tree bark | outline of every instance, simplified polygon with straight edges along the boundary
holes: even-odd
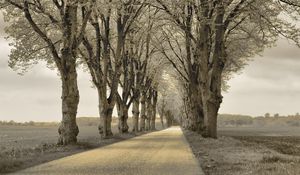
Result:
[[[152,100],[153,100],[151,105],[152,109],[151,122],[151,129],[152,131],[156,130],[156,113],[157,101],[158,95],[156,90],[154,90],[152,96]]]
[[[77,75],[75,62],[73,62],[73,64],[67,66],[69,67],[65,69],[63,76],[61,74],[62,84],[62,120],[58,130],[59,134],[58,144],[63,145],[72,144],[77,142],[77,136],[79,132],[78,125],[77,127],[76,120],[77,111],[79,100],[79,93],[77,83]],[[70,58],[73,59],[75,58]]]
[[[65,9],[65,13],[62,17],[63,27],[63,35],[62,39],[63,43],[63,46],[61,50],[61,62],[57,65],[60,71],[62,83],[62,120],[58,130],[59,134],[58,144],[63,145],[72,144],[77,142],[77,137],[79,130],[76,121],[77,110],[79,101],[79,92],[77,84],[76,60],[77,54],[78,44],[77,32],[77,11],[78,7],[75,2],[75,4],[67,3]]]
[[[117,104],[118,116],[119,121],[118,125],[119,133],[128,133],[128,131],[129,127],[127,123],[128,115],[128,110],[126,105],[122,104],[122,102],[120,102]]]
[[[106,96],[104,96],[104,93],[106,93],[106,88],[102,89],[100,88],[102,87],[98,87],[99,89],[98,88],[99,111],[100,119],[100,123],[98,127],[99,133],[102,139],[110,138],[113,134],[111,128],[112,115],[113,111],[113,106],[107,103]]]
[[[165,129],[164,120],[164,116],[162,115],[160,115],[160,121],[163,129],[164,127]]]
[[[101,136],[103,139],[110,138],[113,134],[111,128],[112,116],[113,110],[116,103],[118,90],[119,81],[121,74],[120,70],[122,63],[123,50],[125,42],[124,27],[122,23],[121,16],[118,17],[117,22],[117,27],[118,35],[114,66],[114,71],[110,75],[108,66],[113,61],[111,60],[109,44],[110,28],[109,21],[110,23],[110,15],[106,22],[106,35],[103,41],[104,49],[104,71],[103,76],[100,77],[103,81],[97,84],[101,88],[99,96],[100,100],[100,123],[98,128]],[[110,84],[110,94],[107,98],[107,91],[106,86]],[[107,83],[107,76],[111,80],[111,84]],[[103,85],[102,82],[106,82]]]
[[[112,130],[112,125],[111,127],[112,122],[112,118],[113,110],[114,107],[109,107],[107,111],[107,118],[106,123],[107,121],[106,126],[107,124],[107,129],[106,134],[107,138],[109,138],[113,135]]]
[[[146,99],[146,94],[144,93],[142,93],[141,100],[140,99],[141,107],[141,114],[140,127],[140,131],[145,131],[145,127],[146,113],[146,101],[145,97]]]
[[[140,110],[139,112],[140,100],[139,102],[140,98],[138,94],[138,97],[134,98],[133,103],[132,111],[133,115],[133,132],[136,132],[134,133],[138,132],[139,126],[139,116]]]
[[[206,114],[208,117],[207,132],[206,132],[208,137],[215,138],[217,138],[217,120],[218,112],[220,105],[220,103],[216,101],[213,102],[209,100],[206,105],[207,105],[207,109]]]
[[[100,116],[100,123],[98,127],[99,133],[100,134],[102,139],[106,139],[111,137],[113,134],[111,129],[112,113],[113,109],[109,108],[104,108],[99,111],[101,111],[100,114],[101,118]]]
[[[200,86],[198,81],[197,79],[198,77],[194,73],[190,73],[190,82],[187,88],[188,94],[186,101],[186,107],[187,109],[190,113],[191,114],[186,117],[188,117],[186,125],[187,129],[200,133],[204,132],[205,129],[203,108],[201,90],[200,92],[199,86]]]
[[[134,82],[134,83],[133,87],[132,85],[133,97],[133,105],[132,109],[133,119],[133,132],[137,133],[139,131],[139,127],[140,109],[139,110],[140,106],[141,90],[141,86],[142,80],[143,78],[141,74],[142,70],[141,62],[140,60],[134,60],[133,63]]]
[[[149,92],[148,96],[146,100],[146,125],[145,130],[147,131],[151,130],[151,121],[153,117],[152,105],[151,101],[152,97],[152,93],[150,91],[152,90],[147,91]]]
[[[204,112],[206,127],[206,136],[208,137],[217,138],[217,121],[218,111],[222,102],[221,88],[222,84],[222,74],[225,66],[226,60],[225,48],[224,41],[225,29],[223,24],[223,20],[225,12],[224,5],[221,3],[216,6],[217,14],[214,23],[216,24],[215,44],[213,52],[212,65],[210,69],[207,68],[206,76],[207,80],[203,89],[202,95],[203,95]]]
[[[164,119],[165,113],[166,103],[165,96],[162,96],[162,100],[161,105],[158,111],[160,116],[160,121],[163,128],[165,128]]]

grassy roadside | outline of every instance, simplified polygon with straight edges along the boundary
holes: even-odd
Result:
[[[139,133],[138,135],[130,134],[118,135],[114,135],[113,138],[95,142],[95,140],[91,139],[91,142],[80,142],[80,141],[76,144],[63,147],[64,146],[59,146],[55,144],[41,144],[31,148],[1,148],[0,155],[0,174],[3,174],[12,172],[30,167],[36,165],[54,160],[71,155],[92,149],[101,147],[121,141],[132,138],[139,135],[143,134],[145,133]]]
[[[183,131],[193,151],[206,175],[300,175],[300,149],[299,147],[300,137],[278,137],[256,136],[250,136],[234,137],[222,136],[217,139],[210,139],[202,137],[196,133],[188,131]]]
[[[96,148],[101,147],[148,133],[146,132],[138,133],[137,135],[133,134],[124,134],[122,135],[118,134],[117,123],[117,118],[114,118],[112,125],[112,130],[115,134],[111,139],[101,140],[98,131],[97,124],[99,119],[91,117],[85,117],[76,119],[79,126],[78,144],[74,145],[70,145],[65,147],[55,145],[58,136],[57,131],[57,125],[49,125],[49,123],[43,123],[43,125],[36,124],[35,126],[26,126],[22,125],[0,126],[0,174],[3,174],[16,171],[40,164],[85,151]],[[155,126],[159,130],[163,129],[158,119]],[[129,128],[132,128],[132,122],[130,117],[128,120]]]
[[[96,148],[104,146],[128,139],[136,136],[131,134],[127,134],[125,135],[117,135],[113,136],[113,138],[97,142],[80,142],[76,144],[63,147],[64,146],[59,146],[55,144],[41,144],[31,148],[23,148],[1,149],[0,156],[0,174],[12,172],[30,167],[36,165],[61,158],[67,156],[85,151]]]

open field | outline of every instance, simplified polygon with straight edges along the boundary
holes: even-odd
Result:
[[[218,134],[221,136],[300,136],[300,127],[269,127],[265,126],[263,127],[245,126],[241,126],[239,127],[220,127],[218,130]]]
[[[41,144],[52,144],[56,142],[58,137],[57,126],[0,126],[0,141],[1,139],[0,146],[1,148],[6,147],[21,148],[19,147],[26,148],[31,148]],[[91,142],[98,142],[100,138],[98,131],[96,126],[79,126],[80,128],[80,132],[78,138],[79,142],[84,142],[88,140]]]
[[[96,128],[92,126],[81,126],[80,129],[79,140],[79,144],[77,145],[66,147],[60,147],[55,144],[57,140],[58,136],[57,130],[57,126],[0,126],[0,174],[28,167],[37,164],[62,157],[92,148],[98,146],[100,146],[99,139]]]
[[[58,126],[52,124],[49,126],[45,125],[41,126],[38,125],[34,126],[0,126],[0,174],[14,171],[35,165],[53,160],[80,152],[99,147],[134,137],[134,134],[130,134],[118,135],[117,120],[115,119],[112,126],[113,133],[115,134],[113,138],[101,141],[100,138],[97,127],[98,123],[98,118],[90,118],[89,120],[85,119],[78,122],[79,127],[78,144],[65,147],[57,146],[56,143],[58,136],[58,131],[57,133]],[[157,119],[157,129],[162,129],[159,121]],[[130,128],[129,131],[131,131],[131,118],[128,122]]]
[[[6,147],[15,148],[31,148],[43,144],[53,144],[57,142],[58,136],[58,125],[53,125],[48,126],[38,126],[40,125],[33,126],[0,126],[0,148]],[[98,132],[98,118],[79,118],[78,124],[80,132],[79,131],[78,140],[80,142],[87,142],[91,144],[97,144],[100,140],[100,136]],[[112,130],[114,134],[118,133],[117,124],[117,120],[115,117],[112,124]],[[160,130],[162,127],[158,118],[155,127]],[[130,117],[128,120],[129,130],[130,132],[132,128],[132,122]]]
[[[185,134],[192,147],[194,153],[199,160],[200,164],[207,175],[300,175],[300,128],[294,127],[279,128],[265,127],[256,128],[258,127],[231,127],[229,128],[219,128],[219,139],[209,139],[203,138],[197,134],[192,132],[186,131]]]

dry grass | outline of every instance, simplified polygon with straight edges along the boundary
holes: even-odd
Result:
[[[118,133],[116,122],[115,122],[112,129],[115,134],[112,139],[101,140],[97,129],[97,125],[94,124],[88,125],[79,126],[80,132],[78,138],[78,143],[74,145],[65,146],[65,147],[55,145],[58,137],[57,130],[57,126],[0,126],[0,174],[5,173],[16,171],[25,168],[43,163],[77,153],[98,147],[104,146],[110,144],[134,137],[134,134],[128,134],[120,135],[116,133]],[[161,129],[160,123],[157,121],[157,128]],[[129,125],[131,125],[131,121],[128,121]],[[89,122],[94,121],[90,119]],[[137,135],[143,134],[142,132]]]
[[[217,139],[206,139],[193,132],[186,131],[185,134],[191,146],[194,153],[199,160],[201,166],[207,175],[300,175],[300,149],[299,147],[300,137],[279,137],[257,136],[237,136],[233,138],[228,136],[222,136]]]
[[[30,148],[21,148],[23,147],[15,148],[8,148],[2,147],[0,154],[0,173],[7,173],[12,172],[46,162],[57,159],[74,154],[89,150],[95,148],[104,146],[131,138],[136,136],[132,134],[128,134],[120,135],[117,134],[110,139],[108,139],[101,141],[95,142],[95,140],[91,140],[90,142],[78,142],[77,144],[65,146],[59,146],[55,144],[41,144],[37,146]]]
[[[268,148],[276,151],[283,154],[290,155],[300,156],[300,146],[299,148],[300,142],[300,137],[298,136],[271,136],[273,137],[267,136],[246,136],[248,137],[240,136],[234,136],[234,138],[235,138],[242,141],[245,144],[249,146],[262,145],[267,147]]]
[[[102,146],[119,141],[121,141],[121,139],[114,138],[98,144],[84,142],[80,142],[76,144],[63,147],[64,146],[58,146],[55,144],[41,144],[37,146],[30,148],[10,148],[2,147],[0,153],[0,173],[6,173],[11,172],[28,167],[53,160],[70,155],[84,151],[101,146]]]

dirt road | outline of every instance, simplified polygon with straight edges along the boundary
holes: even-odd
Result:
[[[31,174],[38,175],[36,174],[50,175],[54,174],[71,175],[76,175],[83,174],[90,175],[94,174],[105,175],[203,175],[202,171],[193,155],[189,146],[185,139],[181,130],[179,127],[173,127],[168,129],[148,134],[100,148],[67,157],[30,168],[14,173],[22,175]]]

